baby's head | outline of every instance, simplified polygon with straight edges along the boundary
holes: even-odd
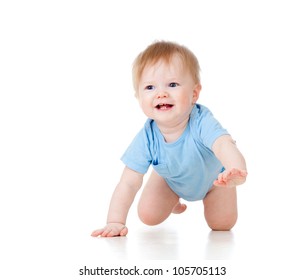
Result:
[[[148,66],[152,66],[161,61],[170,64],[171,60],[174,55],[178,55],[180,58],[183,66],[190,74],[193,79],[195,84],[200,84],[200,67],[197,59],[195,55],[187,48],[181,45],[171,42],[163,41],[159,41],[150,45],[142,52],[137,56],[134,62],[133,67],[133,85],[135,90],[135,94],[138,99],[138,88],[140,79],[144,69]]]

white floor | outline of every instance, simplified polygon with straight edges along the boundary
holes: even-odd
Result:
[[[126,237],[106,238],[94,238],[90,235],[93,230],[104,225],[109,201],[114,184],[117,180],[121,165],[119,163],[113,174],[104,174],[110,180],[102,184],[82,173],[71,176],[54,177],[47,180],[45,174],[41,174],[36,177],[27,177],[22,172],[18,181],[8,174],[12,181],[8,180],[5,195],[1,195],[1,236],[0,243],[2,260],[1,279],[19,279],[28,274],[35,279],[88,279],[78,273],[84,266],[92,268],[99,267],[121,266],[125,267],[137,265],[168,268],[177,265],[190,266],[225,265],[231,269],[227,279],[236,279],[237,275],[251,279],[257,279],[263,275],[267,277],[287,276],[297,280],[304,273],[302,256],[305,251],[304,208],[302,193],[298,184],[298,178],[264,176],[265,184],[259,184],[261,177],[257,174],[265,172],[267,162],[253,168],[254,157],[249,163],[250,176],[246,184],[238,188],[239,208],[239,218],[237,224],[231,232],[211,232],[205,223],[201,202],[187,203],[188,209],[184,214],[173,215],[161,225],[153,227],[145,226],[139,221],[136,211],[136,200],[131,209],[128,220],[129,233]],[[279,167],[275,161],[269,172],[274,174]],[[28,181],[26,185],[22,184],[24,180]],[[40,189],[40,181],[44,187]]]
[[[212,259],[229,259],[234,258],[235,242],[234,231],[228,232],[212,232],[206,226],[201,213],[196,213],[190,210],[182,215],[177,215],[170,217],[167,221],[160,225],[152,227],[143,225],[139,222],[134,220],[130,225],[130,231],[127,237],[115,238],[101,238],[92,240],[93,246],[99,251],[107,250],[107,257],[112,259],[131,260],[148,260],[163,260]]]
[[[129,228],[129,233],[127,237],[113,238],[100,238],[87,241],[91,253],[96,254],[96,257],[103,257],[106,251],[107,259],[122,260],[223,260],[244,261],[245,259],[258,260],[282,260],[288,258],[296,258],[300,252],[305,251],[305,243],[303,239],[304,233],[304,227],[298,227],[299,217],[289,217],[289,214],[279,209],[275,210],[270,207],[269,211],[264,210],[250,211],[245,206],[251,207],[255,206],[259,208],[259,203],[262,207],[264,202],[256,203],[248,202],[240,202],[240,216],[237,224],[232,231],[226,232],[213,232],[207,226],[203,217],[201,202],[189,203],[187,211],[180,215],[172,215],[169,219],[159,226],[151,227],[143,225],[137,218],[135,213],[131,213],[132,217],[128,224]],[[240,193],[240,200],[247,197],[244,193],[248,190],[244,189]],[[276,203],[272,205],[276,208]]]
[[[148,266],[168,268],[176,265],[191,266],[224,265],[231,269],[227,279],[236,279],[237,275],[246,276],[250,279],[257,279],[260,275],[277,276],[302,275],[303,263],[302,255],[305,250],[304,243],[304,229],[299,227],[297,223],[303,214],[291,217],[278,207],[278,202],[268,209],[263,206],[267,199],[262,199],[260,203],[255,200],[260,196],[254,195],[253,201],[248,200],[254,193],[250,186],[245,186],[239,191],[240,209],[240,217],[236,226],[231,232],[213,232],[209,230],[204,221],[202,213],[202,206],[200,202],[188,203],[188,208],[186,212],[180,215],[174,215],[161,225],[153,227],[143,225],[138,219],[135,212],[136,206],[132,207],[128,222],[129,233],[126,237],[106,238],[93,238],[89,235],[93,229],[103,224],[106,212],[91,213],[96,207],[84,202],[91,196],[83,191],[83,195],[62,192],[63,198],[56,201],[48,200],[43,204],[33,202],[25,211],[13,211],[5,221],[9,226],[1,234],[1,252],[5,257],[4,265],[5,269],[1,273],[8,279],[16,279],[23,275],[42,276],[46,279],[54,279],[60,275],[66,279],[92,279],[79,275],[80,268],[112,267],[120,266],[127,267],[136,265],[142,267]],[[71,203],[66,203],[70,196]],[[253,210],[252,207],[257,207],[257,211]],[[16,198],[17,202],[23,198]]]

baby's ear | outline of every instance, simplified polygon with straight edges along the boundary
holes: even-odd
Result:
[[[197,101],[199,97],[200,93],[202,87],[201,84],[197,84],[194,86],[193,93],[193,103],[195,104]]]

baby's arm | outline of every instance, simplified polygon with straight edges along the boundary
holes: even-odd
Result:
[[[234,140],[232,139],[230,135],[223,135],[216,140],[213,145],[212,149],[217,158],[218,158],[225,168],[225,171],[219,174],[218,179],[214,181],[214,185],[219,186],[234,187],[244,183],[246,179],[247,175],[247,171],[245,159],[237,147]]]
[[[143,180],[143,175],[126,167],[125,168],[118,184],[112,196],[110,204],[108,213],[107,224],[104,228],[100,229],[94,231],[91,235],[95,237],[100,236],[104,237],[123,236],[127,234],[128,230],[125,225],[129,209],[133,201],[136,194],[140,188],[142,184]]]

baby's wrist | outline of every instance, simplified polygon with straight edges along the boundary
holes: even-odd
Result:
[[[125,227],[125,223],[121,222],[107,221],[107,224],[117,224],[124,225]]]

